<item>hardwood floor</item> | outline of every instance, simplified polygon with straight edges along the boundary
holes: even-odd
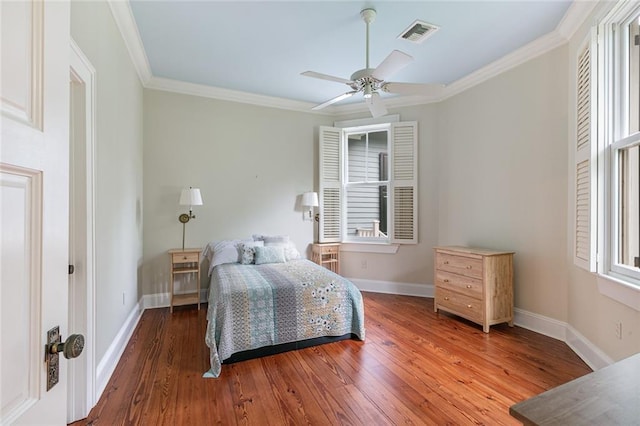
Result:
[[[482,333],[482,327],[446,314],[434,315],[432,299],[363,292],[365,303],[366,342],[348,340],[223,366],[220,379],[201,378],[209,366],[208,349],[205,344],[206,310],[187,307],[170,314],[168,308],[145,311],[102,397],[87,419],[73,425],[157,424],[178,425],[242,424],[261,425],[305,424],[320,425],[442,424],[520,424],[507,413],[510,405],[592,371],[564,343],[518,327],[492,326],[489,334]]]

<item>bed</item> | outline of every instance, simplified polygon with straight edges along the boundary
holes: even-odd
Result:
[[[210,268],[210,285],[208,301],[206,343],[210,350],[211,368],[204,377],[219,377],[222,364],[346,338],[365,339],[363,300],[359,290],[348,280],[308,260],[299,258],[296,250],[287,254],[287,246],[276,248],[252,246],[259,243],[231,241],[239,254],[237,263],[231,250],[226,263],[214,256],[221,253],[220,244],[205,249],[205,253],[213,256]],[[249,252],[251,259],[243,259],[243,251]]]

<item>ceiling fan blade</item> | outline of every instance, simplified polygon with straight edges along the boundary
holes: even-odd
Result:
[[[397,50],[393,50],[373,72],[372,75],[375,78],[379,80],[384,80],[407,65],[413,61],[413,57],[403,52]]]
[[[349,80],[342,78],[329,75],[315,72],[311,71],[307,71],[300,74],[302,75],[314,78],[331,81],[348,84],[349,85],[353,83],[351,80]]]
[[[374,118],[382,116],[387,114],[387,110],[383,102],[378,93],[374,92],[370,97],[366,99],[366,103],[371,113]]]
[[[329,100],[321,104],[317,105],[312,108],[312,110],[318,110],[326,107],[332,104],[352,96],[358,91],[350,91]]]
[[[382,85],[381,88],[384,92],[405,95],[437,95],[441,93],[445,86],[441,84],[406,83],[396,82],[387,82]]]

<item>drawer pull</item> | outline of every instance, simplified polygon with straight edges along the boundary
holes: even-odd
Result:
[[[446,283],[450,282],[449,279],[445,279],[442,281]]]
[[[467,290],[468,289],[471,289],[472,287],[472,285],[466,285]]]
[[[444,261],[443,264],[448,265],[449,263],[449,261]]]
[[[449,297],[444,297],[444,300],[448,301],[449,299]]]
[[[472,266],[471,265],[467,265],[466,268],[467,269],[472,269]]]
[[[184,255],[183,260],[187,260],[187,256],[185,256]]]
[[[469,304],[468,303],[467,308],[472,308],[472,306],[473,305]]]

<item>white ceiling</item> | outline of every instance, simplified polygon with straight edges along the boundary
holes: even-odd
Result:
[[[130,0],[129,4],[151,75],[156,78],[189,83],[227,90],[316,104],[343,93],[349,88],[345,85],[301,76],[301,72],[311,70],[348,79],[354,71],[365,67],[365,26],[359,12],[367,7],[376,9],[377,16],[371,27],[371,66],[376,67],[394,48],[410,54],[415,60],[389,79],[400,82],[453,84],[479,72],[498,60],[555,35],[557,40],[558,28],[571,10],[571,1],[561,0],[527,1],[306,1],[192,1],[176,0],[154,1]],[[418,18],[441,28],[420,45],[396,38]],[[341,103],[362,101],[359,96]]]

